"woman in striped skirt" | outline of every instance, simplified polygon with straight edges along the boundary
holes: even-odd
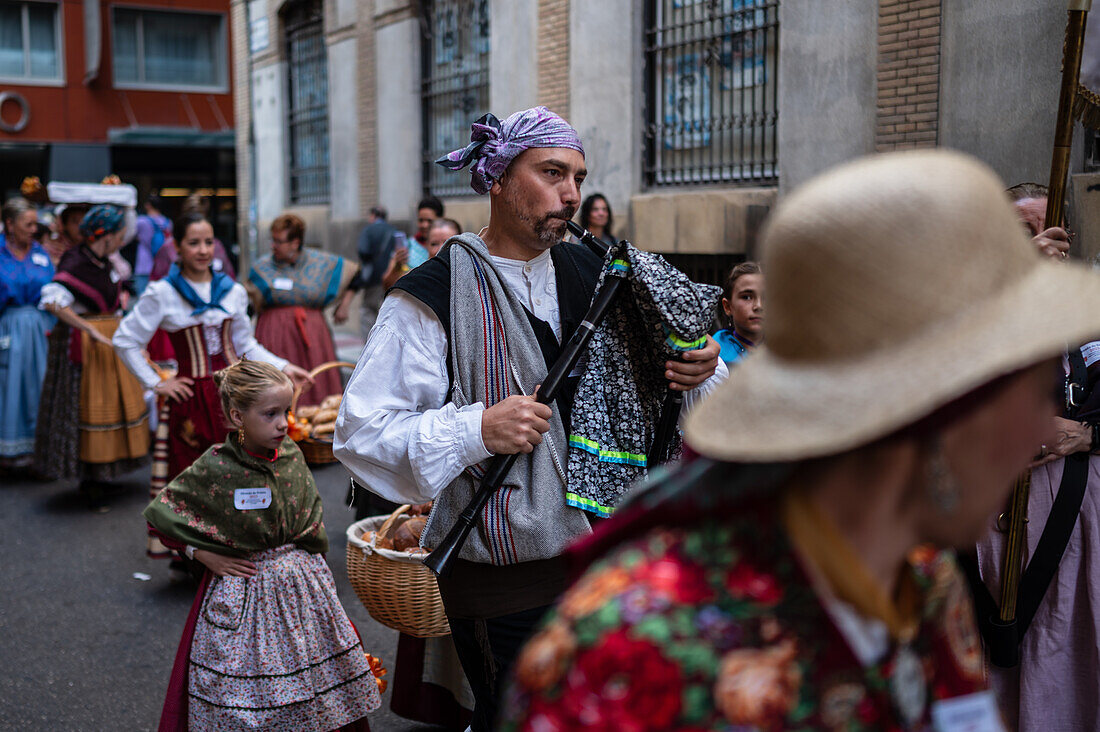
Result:
[[[213,373],[242,358],[264,361],[277,366],[298,384],[309,380],[307,372],[266,350],[256,341],[247,312],[248,300],[244,287],[211,266],[214,255],[213,226],[199,213],[190,213],[176,221],[173,232],[178,259],[166,277],[150,284],[112,338],[119,357],[141,382],[157,394],[161,408],[154,447],[151,498],[213,444],[223,442],[229,428],[224,424],[219,399],[212,379]],[[178,362],[177,373],[163,378],[147,360],[144,348],[159,327],[169,334]],[[152,557],[169,557],[172,553],[150,534],[146,553]]]

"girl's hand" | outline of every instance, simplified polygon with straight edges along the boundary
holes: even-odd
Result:
[[[181,402],[192,397],[193,393],[192,387],[193,383],[192,379],[185,377],[173,376],[166,380],[159,382],[154,388],[154,393],[160,396],[164,396],[176,402]]]
[[[308,372],[294,364],[288,363],[283,372],[290,377],[296,388],[300,387],[304,388],[305,384],[313,385],[314,381],[310,376]]]
[[[195,549],[192,557],[203,564],[219,577],[230,576],[248,578],[258,574],[255,564],[245,559],[221,555],[207,550]]]
[[[110,348],[113,348],[112,340],[96,329],[92,328],[87,332],[91,339]]]

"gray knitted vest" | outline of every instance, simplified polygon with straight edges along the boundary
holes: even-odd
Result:
[[[451,400],[459,407],[480,402],[487,408],[514,394],[531,394],[547,375],[546,364],[523,306],[503,282],[482,239],[467,232],[450,240],[451,289],[450,296],[452,383]],[[500,488],[482,511],[479,523],[460,552],[461,559],[497,565],[512,564],[558,556],[572,540],[592,530],[584,512],[565,504],[567,438],[556,408],[543,442],[527,455],[521,455]],[[468,468],[436,497],[421,543],[429,547],[437,546],[473,496],[489,462]]]

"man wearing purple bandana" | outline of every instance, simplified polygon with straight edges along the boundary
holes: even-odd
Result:
[[[582,142],[567,121],[542,106],[513,114],[502,122],[488,114],[473,124],[470,144],[436,162],[454,171],[469,165],[473,190],[490,198],[490,224],[479,233],[454,236],[437,256],[403,277],[387,297],[345,394],[335,432],[334,452],[361,484],[385,499],[405,504],[435,501],[421,543],[436,547],[474,492],[491,455],[523,453],[470,536],[451,575],[438,581],[456,648],[476,701],[472,730],[491,730],[511,662],[543,614],[567,586],[562,550],[599,520],[591,514],[565,504],[564,493],[569,417],[581,366],[574,370],[552,407],[535,402],[534,392],[587,312],[604,261],[583,245],[562,242],[566,227],[581,202],[580,189],[587,173]],[[685,392],[685,409],[712,389],[720,348],[711,340],[707,346],[665,366],[671,387]]]

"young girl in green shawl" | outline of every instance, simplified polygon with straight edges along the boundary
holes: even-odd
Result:
[[[236,427],[224,444],[214,445],[158,494],[143,514],[169,547],[181,550],[208,569],[187,622],[176,659],[159,730],[248,728],[298,730],[369,729],[364,715],[381,705],[377,684],[357,634],[338,600],[332,574],[322,555],[328,548],[320,497],[299,448],[285,435],[293,384],[285,374],[265,362],[242,360],[214,375],[227,420]]]

